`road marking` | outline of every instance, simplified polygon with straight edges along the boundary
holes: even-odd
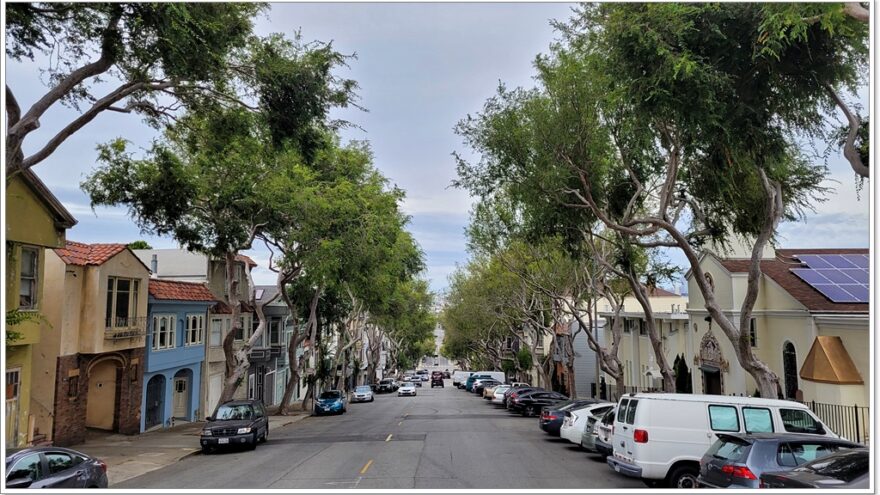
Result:
[[[361,476],[362,475],[365,474],[372,464],[373,463],[373,459],[370,459],[363,467],[360,471]]]
[[[385,442],[389,442],[391,439],[393,435],[394,434],[389,434],[387,438],[386,437]]]
[[[401,426],[403,422],[404,421],[400,421],[398,424],[398,426]]]

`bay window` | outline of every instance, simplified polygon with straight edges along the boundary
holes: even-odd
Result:
[[[128,327],[134,325],[138,316],[139,280],[133,279],[114,277],[108,277],[106,316],[107,328],[118,327]]]
[[[175,333],[176,315],[154,315],[152,323],[152,350],[170,349],[175,347]]]

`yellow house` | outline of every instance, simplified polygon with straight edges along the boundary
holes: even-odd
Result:
[[[40,342],[41,328],[45,332],[53,331],[42,316],[47,306],[43,296],[46,248],[62,247],[65,243],[65,231],[77,222],[33,172],[27,169],[8,180],[6,187],[6,296],[7,322],[5,327],[6,349],[5,373],[6,381],[6,446],[21,447],[40,439],[41,435],[35,431],[31,399],[33,346]],[[10,311],[18,312],[20,323],[9,326]]]

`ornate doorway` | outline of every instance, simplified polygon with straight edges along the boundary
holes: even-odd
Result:
[[[710,327],[710,331],[705,334],[701,340],[699,354],[698,358],[695,360],[702,373],[703,393],[713,395],[724,395],[723,373],[728,369],[728,363],[723,357],[718,340],[713,335]]]

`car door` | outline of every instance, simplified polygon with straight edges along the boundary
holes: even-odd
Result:
[[[17,488],[26,488],[30,487],[37,488],[41,488],[45,485],[41,483],[45,477],[45,470],[43,458],[39,453],[33,453],[24,456],[16,461],[9,469],[6,476],[6,483],[9,484],[19,482],[24,479],[30,479],[30,485],[15,486]]]
[[[255,406],[258,417],[258,427],[263,431],[264,435],[268,433],[268,419],[265,408],[262,402],[256,402]]]
[[[42,454],[45,460],[46,472],[46,476],[41,482],[41,487],[46,488],[85,488],[88,474],[82,458],[66,452],[56,451],[47,451]]]
[[[624,400],[621,404],[622,411],[618,416],[619,423],[615,423],[614,438],[615,444],[614,446],[615,454],[620,453],[624,459],[631,462],[634,455],[634,443],[633,436],[635,417],[640,400],[638,399]],[[619,431],[617,427],[619,424]]]

